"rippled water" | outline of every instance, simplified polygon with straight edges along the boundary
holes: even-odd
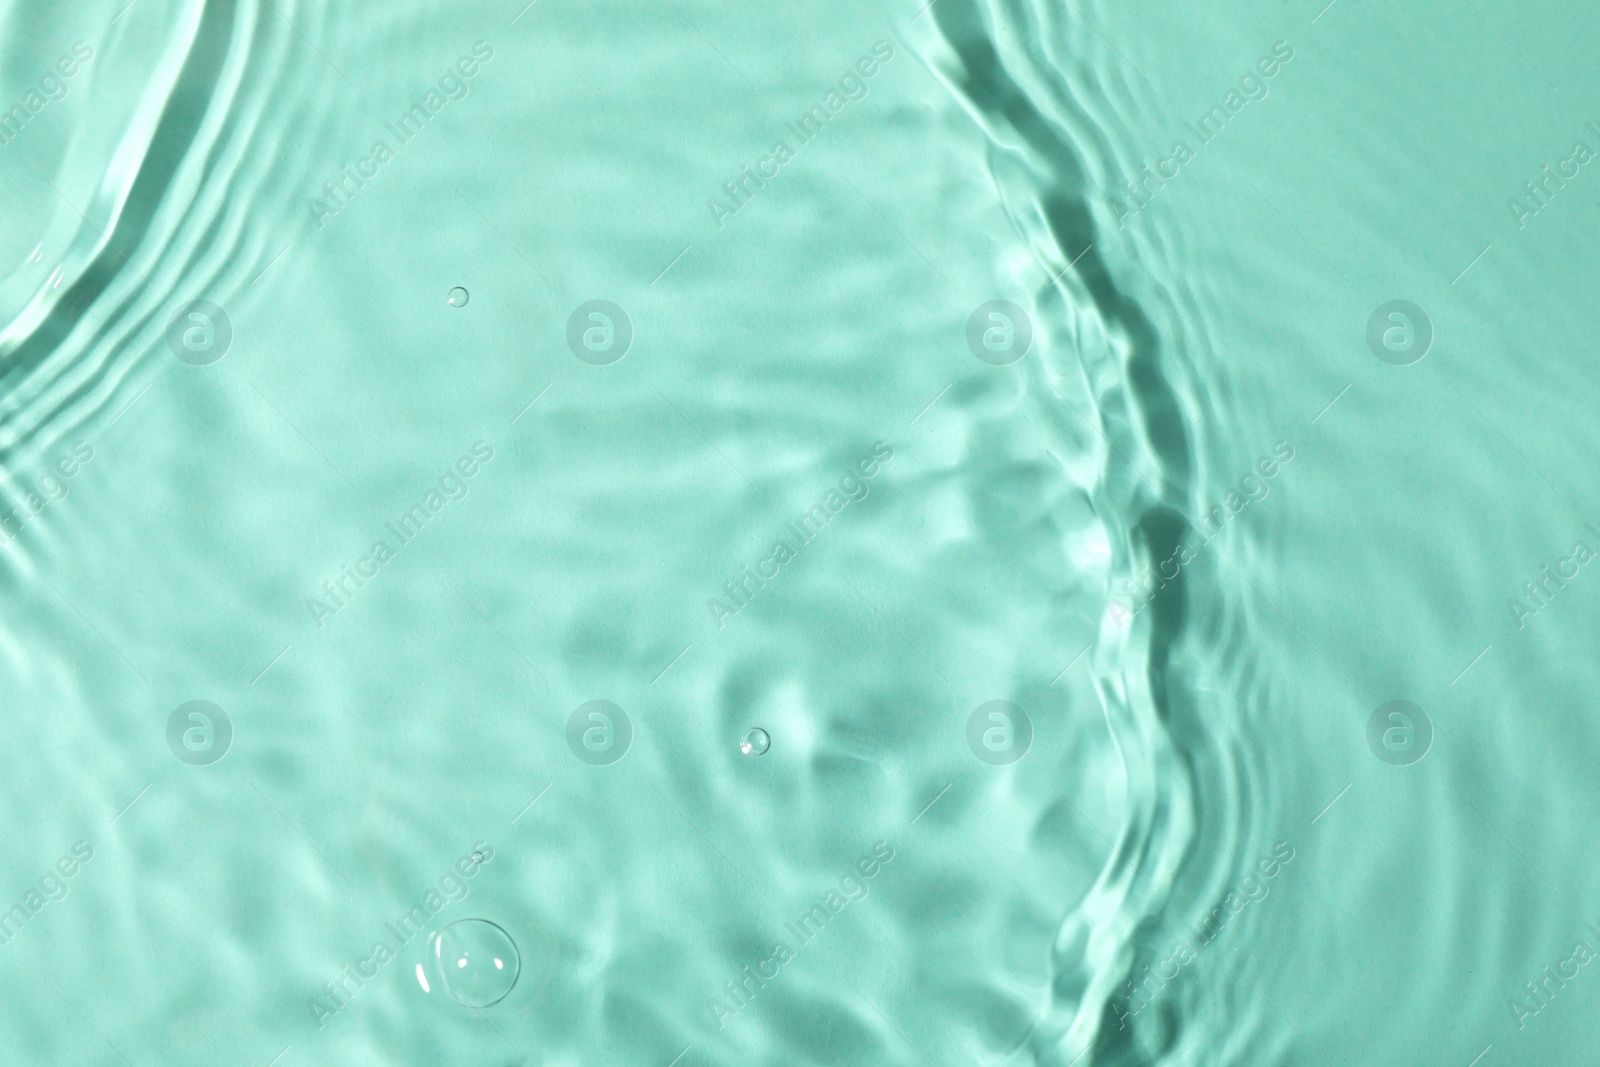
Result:
[[[1598,1037],[1600,902],[1584,846],[1599,805],[1593,643],[1600,627],[1592,342],[1600,110],[1584,88],[1600,15],[1548,5],[1270,1],[1237,8],[952,0],[743,9],[705,4],[200,2],[12,3],[0,4],[0,309],[0,576],[10,605],[0,655],[14,735],[1,791],[0,1062],[25,1064],[1105,1064],[1109,1065],[1581,1062]]]

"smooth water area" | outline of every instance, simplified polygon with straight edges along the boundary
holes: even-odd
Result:
[[[23,1064],[1053,1065],[1538,1064],[1581,1060],[1600,1037],[1600,891],[1586,845],[1600,810],[1596,705],[1600,530],[1593,363],[1600,103],[1588,84],[1600,12],[1546,3],[1259,0],[1239,7],[990,0],[740,7],[693,2],[0,1],[0,587],[0,685],[14,732],[0,784],[0,1062]]]

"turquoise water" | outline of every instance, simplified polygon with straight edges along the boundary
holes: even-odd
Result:
[[[743,9],[708,4],[31,2],[1,3],[0,448],[0,674],[14,731],[0,788],[0,1064],[1054,1065],[1529,1064],[1582,1061],[1600,1037],[1600,902],[1586,841],[1600,808],[1593,644],[1600,627],[1592,342],[1600,109],[1586,85],[1600,14],[1546,4],[1274,0],[1237,7],[952,1]]]

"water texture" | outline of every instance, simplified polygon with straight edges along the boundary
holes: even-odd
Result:
[[[1547,3],[1264,0],[1239,7],[985,0],[747,8],[695,2],[0,1],[0,438],[0,683],[13,733],[0,786],[0,1061],[6,1064],[1019,1065],[1539,1064],[1582,1061],[1600,1038],[1600,892],[1586,845],[1596,817],[1600,515],[1592,364],[1600,106],[1588,86],[1600,13]]]

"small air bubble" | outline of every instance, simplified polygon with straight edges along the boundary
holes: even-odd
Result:
[[[740,744],[740,749],[743,754],[754,756],[760,756],[769,750],[771,742],[769,734],[762,728],[756,727],[749,730],[744,736]]]
[[[447,301],[453,307],[462,307],[466,305],[470,298],[468,291],[464,288],[458,286],[451,289],[448,294]]]

